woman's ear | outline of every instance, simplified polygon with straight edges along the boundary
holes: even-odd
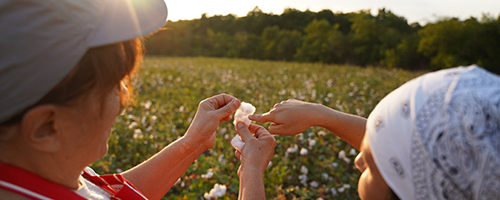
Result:
[[[47,152],[54,152],[60,149],[60,145],[61,133],[58,129],[56,125],[57,120],[62,117],[54,105],[40,105],[42,106],[37,106],[27,111],[23,118],[21,122],[21,129],[23,137],[28,145],[37,150]]]

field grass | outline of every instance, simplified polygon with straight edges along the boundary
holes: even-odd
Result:
[[[215,58],[190,58],[146,57],[143,66],[133,81],[135,92],[134,101],[118,119],[114,126],[114,132],[110,138],[108,155],[91,166],[100,174],[121,172],[143,161],[182,135],[187,129],[195,114],[198,103],[205,98],[221,93],[231,94],[243,101],[251,103],[257,108],[256,114],[266,112],[276,103],[291,98],[320,103],[338,110],[367,117],[376,104],[386,95],[398,86],[423,73],[403,71],[396,69],[369,68],[302,63],[276,62]],[[352,164],[357,151],[330,132],[318,127],[313,127],[296,136],[276,136],[277,143],[275,154],[265,174],[266,195],[268,199],[359,199],[357,192],[357,181],[360,174]],[[234,157],[234,148],[229,144],[233,136],[237,134],[231,122],[222,122],[219,127],[215,146],[201,155],[167,194],[164,199],[203,199],[204,194],[210,191],[216,183],[227,186],[227,191],[221,199],[237,199],[239,181],[236,174],[240,161]],[[339,154],[346,154],[345,158],[339,158]],[[308,153],[302,155],[301,150]]]

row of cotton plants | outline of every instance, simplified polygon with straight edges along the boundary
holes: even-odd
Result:
[[[110,173],[121,172],[143,161],[179,137],[183,135],[195,115],[198,103],[205,98],[221,93],[227,93],[254,105],[257,113],[267,112],[276,103],[293,98],[322,104],[338,110],[366,117],[381,98],[396,87],[419,74],[405,71],[374,68],[362,68],[351,66],[337,66],[280,62],[268,62],[249,60],[206,58],[177,58],[147,57],[142,68],[133,80],[135,99],[119,117],[109,142],[109,154],[92,166],[100,173]],[[275,136],[277,143],[274,156],[264,175],[267,199],[358,199],[357,190],[357,181],[360,175],[353,163],[357,151],[332,133],[320,127],[312,127],[301,134],[293,136]],[[237,172],[240,162],[234,155],[234,149],[230,144],[231,139],[237,134],[232,122],[222,122],[217,130],[215,146],[200,156],[182,176],[166,195],[164,199],[236,199],[239,191],[239,183]],[[260,124],[266,127],[270,124]]]

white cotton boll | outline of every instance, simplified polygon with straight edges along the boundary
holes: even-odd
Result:
[[[327,133],[324,131],[322,130],[318,132],[318,135],[321,136],[325,136]]]
[[[309,141],[309,144],[310,148],[311,147],[315,146],[316,142],[317,141],[313,139],[309,139],[308,143]]]
[[[298,151],[298,146],[294,144],[290,147],[288,148],[287,149],[287,153],[294,153]]]
[[[248,119],[248,115],[250,115],[254,113],[256,109],[252,104],[244,102],[241,102],[241,104],[239,108],[236,112],[234,116],[234,119],[233,124],[236,126],[239,121],[240,121],[244,122],[247,126],[250,125],[251,121]]]
[[[320,184],[316,181],[312,181],[311,180],[310,185],[312,188],[317,188],[319,185]]]
[[[138,126],[137,122],[133,121],[135,122],[131,122],[128,126],[128,129],[132,129]]]
[[[300,151],[300,155],[302,156],[306,156],[308,154],[308,150],[306,148],[302,148]]]
[[[308,173],[308,168],[304,166],[301,166],[301,170],[300,168],[301,173],[306,174]]]
[[[351,148],[349,152],[349,155],[357,155],[357,153],[355,149]]]
[[[213,178],[212,177],[214,174],[212,169],[209,169],[206,174],[202,174],[201,177],[207,179]]]
[[[242,149],[244,145],[244,143],[239,135],[236,135],[231,141],[231,145],[236,149],[241,152]]]
[[[298,178],[301,184],[305,186],[307,186],[307,175],[305,174],[301,174],[303,175],[299,175]]]
[[[330,191],[332,194],[332,196],[337,196],[338,194],[336,189],[335,188],[331,188]]]
[[[324,180],[328,180],[330,178],[328,174],[326,173],[322,173],[322,179]]]
[[[217,193],[215,188],[212,188],[209,193],[210,198],[213,199],[217,198]]]
[[[233,124],[236,126],[239,121],[241,121],[247,125],[248,126],[249,126],[251,122],[249,118],[248,120],[248,115],[250,115],[254,113],[256,109],[252,104],[244,102],[241,102],[239,109],[235,112]],[[240,135],[236,135],[231,141],[231,145],[236,149],[240,151],[244,147],[244,143],[239,136]]]
[[[338,154],[338,158],[341,159],[345,159],[346,158],[346,154],[344,150],[341,150]]]
[[[214,188],[215,188],[216,193],[217,197],[220,197],[224,196],[227,190],[227,186],[223,185],[216,184]]]

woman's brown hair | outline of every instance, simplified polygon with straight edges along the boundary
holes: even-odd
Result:
[[[35,104],[12,118],[0,124],[0,126],[11,125],[15,124],[21,121],[25,113],[32,108],[42,104],[69,105],[76,100],[86,96],[93,88],[97,89],[100,94],[104,95],[118,85],[123,79],[130,81],[130,77],[137,68],[142,60],[143,52],[142,42],[140,37],[132,40],[91,48],[86,53],[71,72],[56,86],[39,101]],[[125,94],[121,93],[122,105],[126,99]]]

